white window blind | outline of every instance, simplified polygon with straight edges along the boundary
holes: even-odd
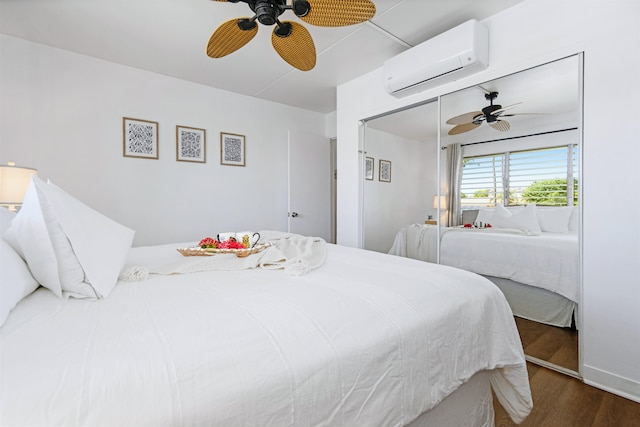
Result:
[[[464,158],[461,186],[461,208],[467,209],[485,206],[493,206],[497,203],[508,205],[524,205],[532,203],[543,206],[577,205],[577,181],[578,155],[577,146],[573,144],[566,146],[523,151],[516,151]]]

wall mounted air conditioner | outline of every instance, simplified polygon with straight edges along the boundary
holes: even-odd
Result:
[[[384,85],[388,92],[397,97],[409,95],[433,87],[456,80],[487,68],[489,60],[489,47],[488,30],[476,20],[470,20],[464,23],[407,50],[385,61],[383,69]]]

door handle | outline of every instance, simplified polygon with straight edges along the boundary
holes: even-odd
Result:
[[[296,212],[292,212],[288,214],[290,215],[288,216],[293,217],[298,217],[299,214]]]

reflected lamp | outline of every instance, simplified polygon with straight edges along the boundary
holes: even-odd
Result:
[[[433,207],[434,209],[438,209],[438,205],[442,211],[443,209],[443,211],[447,209],[446,204],[446,196],[439,196],[439,198],[436,194],[433,199]]]

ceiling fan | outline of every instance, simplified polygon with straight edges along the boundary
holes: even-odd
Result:
[[[521,102],[504,107],[498,104],[494,105],[493,102],[498,96],[498,92],[494,91],[489,91],[484,88],[479,86],[485,93],[485,99],[489,101],[490,105],[485,107],[480,111],[475,111],[456,116],[446,121],[446,124],[455,125],[448,133],[450,135],[455,135],[470,131],[475,129],[485,122],[494,129],[498,131],[505,132],[510,129],[510,124],[503,118],[517,115],[532,114],[538,114],[536,113],[505,114],[506,111],[522,103]]]
[[[275,25],[272,35],[272,44],[277,53],[288,63],[299,70],[306,71],[311,70],[316,65],[316,55],[315,46],[310,34],[306,28],[298,23],[290,21],[280,21],[278,17],[287,10],[292,10],[294,14],[306,23],[318,26],[331,27],[352,25],[369,20],[375,15],[375,4],[369,0],[350,0],[346,1],[328,0],[213,0],[234,3],[241,1],[246,3],[254,13],[253,18],[246,17],[236,18],[225,22],[216,29],[210,38],[207,47],[207,56],[214,58],[221,58],[239,49],[249,42],[257,34],[258,28],[257,22],[267,26]]]

